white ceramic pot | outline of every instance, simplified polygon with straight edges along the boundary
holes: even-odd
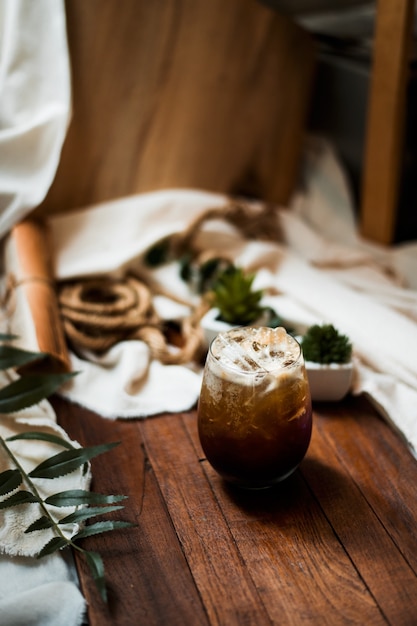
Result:
[[[215,308],[211,308],[203,317],[200,322],[202,327],[207,345],[210,345],[219,332],[227,331],[235,327],[237,327],[221,320],[217,319],[219,315],[219,309]]]
[[[220,313],[218,308],[211,308],[202,318],[200,323],[203,330],[207,345],[208,347],[218,333],[230,330],[237,327],[239,325],[233,325],[218,319]],[[247,325],[254,326],[261,326],[267,322],[267,314],[256,321]]]
[[[326,365],[308,361],[305,364],[310,387],[311,395],[313,401],[338,401],[344,398],[349,391],[352,383],[353,371],[353,364],[351,361],[345,364],[338,364],[334,363]]]

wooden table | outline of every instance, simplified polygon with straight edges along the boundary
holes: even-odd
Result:
[[[315,405],[313,436],[307,456],[294,475],[272,490],[245,492],[226,486],[210,467],[201,452],[196,427],[196,412],[158,416],[144,420],[110,421],[59,399],[53,401],[61,425],[84,446],[119,440],[122,445],[93,461],[93,489],[106,493],[122,493],[129,496],[125,510],[115,517],[137,523],[137,527],[90,538],[83,544],[89,549],[98,550],[104,559],[110,599],[108,607],[102,603],[83,563],[78,564],[83,591],[89,604],[90,626],[119,625],[197,626],[202,625],[255,625],[372,625],[415,626],[417,622],[417,462],[397,434],[379,417],[363,398],[349,398],[342,403]]]

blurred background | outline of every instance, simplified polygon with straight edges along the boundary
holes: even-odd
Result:
[[[261,0],[262,3],[288,16],[314,35],[319,44],[319,60],[308,124],[310,130],[328,137],[336,148],[349,176],[356,204],[360,202],[368,96],[372,61],[377,6],[378,2],[366,2],[359,0]],[[414,30],[407,87],[403,153],[399,187],[395,241],[403,241],[417,237],[417,186],[415,182],[417,175],[417,126],[416,122],[417,98],[417,76],[416,72],[417,50],[416,44],[417,18],[414,12]]]

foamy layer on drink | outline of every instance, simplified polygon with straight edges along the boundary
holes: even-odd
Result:
[[[288,334],[284,328],[280,327],[274,329],[265,327],[252,328],[248,327],[243,327],[219,334],[211,344],[211,353],[218,365],[214,373],[218,376],[236,381],[237,376],[240,384],[254,384],[253,377],[246,374],[253,373],[260,382],[265,376],[278,380],[284,378],[302,376],[302,367],[303,363],[300,346],[296,340]]]

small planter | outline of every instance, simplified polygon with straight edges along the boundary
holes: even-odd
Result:
[[[220,312],[218,308],[211,308],[203,317],[200,322],[203,330],[207,345],[211,343],[218,333],[227,331],[238,326],[239,324],[233,325],[218,319]],[[254,322],[247,325],[250,326],[262,326],[267,322],[268,318],[267,313]]]
[[[306,360],[305,364],[310,387],[311,395],[313,401],[338,401],[343,399],[349,391],[352,383],[353,371],[353,365],[352,361],[345,364],[332,363],[327,365]]]
[[[351,388],[353,374],[352,345],[347,335],[341,333],[330,323],[312,325],[300,339],[304,355],[306,370],[310,385],[312,401],[337,401],[342,400]]]

